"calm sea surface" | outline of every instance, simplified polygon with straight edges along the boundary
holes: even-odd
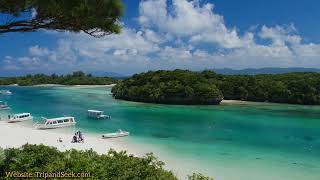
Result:
[[[199,172],[215,177],[216,180],[320,180],[320,106],[306,106],[277,104],[255,103],[244,105],[190,106],[157,105],[122,101],[113,99],[110,90],[106,88],[43,87],[0,87],[0,89],[8,89],[13,92],[13,96],[0,96],[0,101],[6,101],[13,108],[9,111],[0,111],[3,117],[8,113],[30,112],[36,117],[34,121],[39,121],[41,117],[54,117],[66,115],[75,116],[78,122],[76,128],[88,133],[97,134],[115,131],[120,128],[130,132],[131,136],[125,140],[138,145],[148,151],[152,151],[173,170],[180,177],[185,177],[186,173]],[[113,120],[97,120],[87,119],[86,109],[93,109],[104,110],[106,114],[111,115]]]

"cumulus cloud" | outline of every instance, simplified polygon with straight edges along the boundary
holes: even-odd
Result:
[[[141,2],[139,8],[140,12],[139,21],[143,27],[156,27],[162,32],[172,34],[181,37],[191,37],[189,42],[202,42],[215,43],[224,48],[232,48],[241,47],[253,40],[248,36],[240,37],[235,29],[228,29],[225,24],[222,16],[213,12],[214,4],[208,3],[201,5],[200,1],[172,0],[172,6],[168,7],[168,4],[166,0],[150,0]]]
[[[34,46],[30,47],[29,46],[29,51],[30,55],[35,56],[45,56],[49,54],[49,50],[46,48],[41,48],[37,45]]]
[[[55,48],[40,47],[36,45],[29,47],[27,56],[21,57],[15,57],[11,55],[5,57],[1,64],[0,69],[15,69],[46,70],[52,72],[69,72],[73,70],[120,72],[126,74],[149,70],[162,69],[173,69],[178,68],[198,70],[227,67],[236,69],[262,67],[309,67],[320,66],[320,45],[313,43],[305,43],[293,24],[272,26],[264,25],[254,25],[242,34],[238,32],[236,27],[229,27],[225,24],[223,16],[215,13],[213,4],[195,0],[191,1],[183,0],[148,0],[139,2],[138,28],[132,28],[123,24],[122,34],[115,34],[101,38],[94,38],[82,33],[78,34],[64,33],[60,34],[56,33],[47,35],[60,37]]]

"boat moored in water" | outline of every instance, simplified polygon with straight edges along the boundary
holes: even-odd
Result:
[[[57,118],[53,118],[51,119],[43,118],[43,122],[40,124],[36,124],[35,127],[37,129],[50,129],[61,128],[66,127],[73,126],[77,123],[76,122],[74,117],[61,117]]]
[[[104,134],[102,136],[103,139],[112,138],[124,137],[129,135],[131,133],[124,131],[123,132],[120,128],[118,131],[114,133],[110,133]]]
[[[104,111],[94,110],[88,110],[87,113],[89,118],[102,119],[111,119],[111,116],[107,115],[104,114]]]
[[[11,116],[12,115],[8,115],[8,123],[23,122],[23,121],[32,120],[33,118],[30,113],[22,113],[20,114],[15,114]]]
[[[0,94],[3,95],[12,95],[12,92],[8,90],[0,90]]]
[[[10,108],[7,104],[7,102],[0,101],[0,110],[10,109]]]

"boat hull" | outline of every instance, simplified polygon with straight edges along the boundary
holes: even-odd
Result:
[[[76,122],[72,122],[74,123],[69,123],[54,125],[43,125],[41,124],[36,126],[36,129],[42,129],[40,130],[50,129],[54,129],[68,127],[76,125]]]
[[[28,117],[30,118],[16,119],[12,119],[8,120],[8,123],[15,123],[22,122],[26,121],[31,120],[34,118],[32,117]]]
[[[122,133],[114,133],[106,134],[102,135],[102,138],[105,139],[113,138],[124,137],[129,135],[129,132],[126,132]]]

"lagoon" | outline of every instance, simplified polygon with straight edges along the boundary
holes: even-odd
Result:
[[[34,121],[40,121],[41,117],[75,116],[78,122],[75,129],[98,136],[102,133],[112,132],[120,128],[130,132],[130,137],[124,139],[123,141],[141,148],[148,152],[152,152],[166,163],[166,167],[173,170],[179,177],[183,178],[194,171],[209,175],[218,180],[268,180],[272,179],[287,180],[319,180],[320,176],[320,106],[308,106],[281,104],[263,103],[233,104],[225,104],[217,106],[193,106],[149,104],[123,101],[113,99],[109,88],[101,87],[90,88],[70,87],[4,87],[13,92],[13,96],[0,96],[0,100],[7,101],[12,109],[10,113],[30,112],[35,117]],[[112,120],[96,120],[88,119],[86,115],[86,109],[99,109],[112,116]],[[7,111],[0,111],[2,116],[6,116]]]

